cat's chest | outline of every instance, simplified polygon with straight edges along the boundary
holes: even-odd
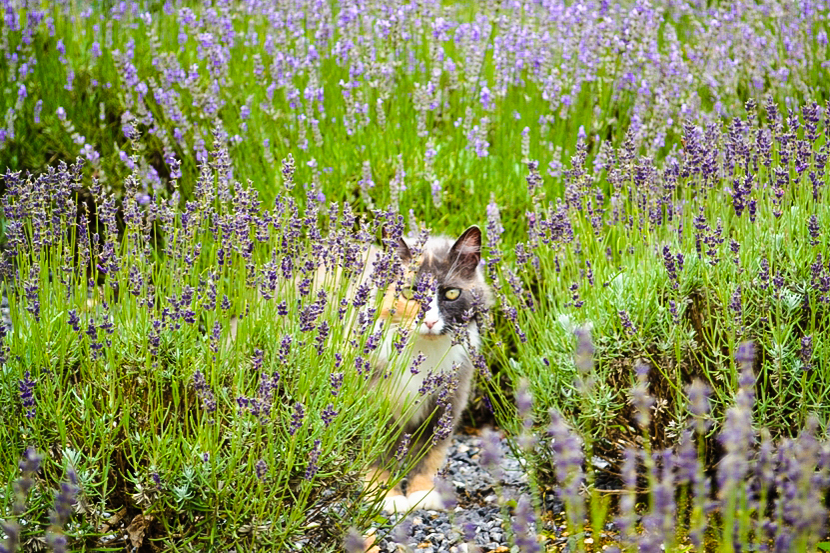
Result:
[[[453,345],[452,336],[446,335],[431,338],[415,335],[410,357],[399,362],[389,364],[393,348],[389,343],[382,348],[380,363],[389,368],[384,378],[386,382],[385,393],[395,407],[399,417],[405,412],[410,413],[413,419],[419,419],[428,414],[423,411],[430,407],[429,396],[439,390],[435,386],[435,375],[452,375],[455,370],[453,366],[466,367],[470,365],[469,355],[465,346],[458,344]],[[479,347],[479,337],[474,325],[470,327],[470,342],[475,347]],[[468,374],[469,370],[461,370],[458,374]],[[423,359],[415,366],[414,359]]]

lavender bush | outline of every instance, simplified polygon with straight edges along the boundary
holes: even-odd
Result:
[[[537,450],[553,451],[558,492],[564,500],[567,517],[566,525],[548,524],[541,537],[566,535],[572,550],[584,551],[587,544],[604,544],[603,550],[614,551],[812,551],[826,549],[828,511],[824,500],[830,488],[830,442],[820,439],[819,421],[812,415],[793,437],[784,438],[774,446],[768,430],[754,423],[756,377],[752,368],[755,360],[753,343],[743,342],[736,357],[739,373],[739,387],[726,414],[726,421],[716,437],[726,450],[715,472],[704,472],[705,459],[701,457],[709,419],[708,387],[696,379],[687,390],[696,403],[687,406],[694,416],[683,422],[680,443],[675,449],[625,448],[621,473],[623,488],[615,517],[607,517],[605,500],[599,493],[580,494],[580,487],[591,485],[590,474],[583,473],[583,454],[591,449],[574,430],[566,426],[556,408],[550,412],[550,425]],[[641,406],[653,405],[646,369],[638,383],[628,393],[630,401]],[[593,510],[594,528],[584,528],[585,508]],[[648,428],[650,408],[643,410],[638,418],[642,428]],[[515,540],[536,544],[538,538],[517,532]],[[613,533],[600,532],[607,519],[613,518]],[[515,520],[525,517],[517,505]]]
[[[516,347],[522,354],[505,366],[509,378],[529,377],[540,417],[553,406],[575,416],[582,431],[635,443],[639,433],[627,424],[633,413],[620,390],[633,383],[633,368],[639,358],[658,371],[652,378],[656,398],[649,435],[659,445],[675,443],[680,436],[686,400],[684,386],[695,377],[706,381],[713,390],[714,420],[719,426],[739,382],[736,355],[740,341],[751,339],[757,343],[756,369],[759,375],[759,416],[775,436],[795,433],[811,413],[824,412],[822,396],[828,384],[826,371],[819,369],[826,355],[830,286],[826,239],[814,229],[830,224],[830,210],[826,208],[827,108],[814,103],[788,109],[785,119],[770,98],[762,109],[771,126],[761,125],[754,102],[748,101],[745,116],[704,128],[684,125],[684,142],[657,167],[651,158],[635,153],[630,135],[626,147],[610,152],[602,165],[590,168],[585,165],[585,143],[580,140],[564,181],[564,196],[539,202],[528,214],[528,237],[514,245],[516,265],[495,264],[491,270],[505,322],[515,330],[497,352],[509,358]],[[590,333],[598,338],[589,354],[596,364],[594,376],[587,376],[580,334]],[[535,163],[530,161],[529,194],[537,193]]]
[[[529,200],[518,187],[500,187],[506,177],[517,183],[522,179],[522,158],[538,159],[541,172],[558,180],[574,151],[575,136],[583,133],[595,157],[602,142],[619,149],[629,130],[637,148],[661,158],[678,142],[687,119],[703,127],[723,117],[739,116],[746,98],[761,103],[766,93],[793,106],[822,97],[826,80],[827,6],[825,2],[739,2],[711,8],[700,2],[486,2],[482,3],[293,1],[276,3],[119,2],[108,8],[72,1],[36,4],[12,0],[4,3],[0,101],[0,166],[15,170],[42,169],[56,158],[71,162],[79,154],[87,160],[87,173],[120,190],[127,175],[135,171],[142,195],[171,188],[169,182],[184,174],[179,186],[188,194],[210,152],[216,122],[230,153],[231,174],[254,181],[268,203],[273,199],[282,159],[294,155],[299,181],[319,186],[330,199],[361,197],[364,208],[392,199],[431,221],[460,206],[481,214],[492,190],[501,205],[522,206]],[[136,160],[127,144],[140,136]]]
[[[424,229],[450,234],[487,218],[486,270],[499,298],[487,352],[493,377],[481,379],[499,424],[513,435],[535,485],[557,482],[573,537],[615,518],[622,549],[701,547],[705,535],[725,548],[811,549],[824,533],[819,495],[826,487],[825,441],[830,275],[826,202],[828,130],[828,2],[740,1],[712,7],[702,2],[206,2],[36,3],[5,1],[0,29],[0,150],[3,247],[0,268],[12,322],[0,334],[0,419],[1,516],[8,550],[35,540],[58,549],[94,539],[100,547],[141,547],[157,536],[176,549],[278,548],[337,549],[351,526],[358,537],[378,510],[361,491],[361,473],[395,437],[388,408],[366,389],[372,353],[380,339],[371,302],[344,293],[369,244]],[[611,516],[593,480],[598,456],[621,468],[626,492]],[[515,503],[514,544],[531,551],[541,518],[526,498]],[[44,455],[28,497],[27,525],[19,524],[18,459],[33,459],[30,446]],[[373,268],[372,288],[396,284],[392,258]],[[319,268],[341,270],[346,278],[322,292],[312,282]],[[636,509],[634,490],[650,494],[646,509]],[[400,335],[400,364],[412,354]],[[716,480],[702,477],[719,460]]]
[[[377,289],[395,283],[402,271],[390,249],[378,264],[366,267],[363,252],[383,228],[392,241],[403,232],[400,216],[392,212],[376,212],[371,220],[353,213],[348,205],[324,205],[310,192],[303,210],[290,195],[279,194],[271,208],[263,208],[254,189],[228,180],[227,152],[219,141],[195,184],[195,194],[179,209],[179,195],[142,202],[137,174],[129,176],[121,205],[98,183],[90,183],[91,203],[78,203],[83,160],[33,177],[7,172],[2,206],[7,224],[2,270],[13,321],[3,339],[3,401],[16,407],[2,413],[3,466],[14,466],[25,444],[73,458],[72,482],[65,485],[51,518],[49,543],[57,550],[90,532],[101,535],[100,544],[117,543],[128,533],[131,546],[141,547],[144,535],[162,534],[170,543],[197,545],[213,534],[206,528],[233,527],[233,532],[212,538],[225,546],[324,547],[343,523],[366,525],[380,505],[362,489],[362,473],[396,436],[390,407],[369,390],[370,360],[382,336],[375,324],[376,301],[346,298],[349,275],[366,271]],[[343,271],[343,280],[326,288],[311,285],[318,270]],[[71,526],[67,498],[82,489],[85,506]],[[116,510],[126,517],[120,531],[104,532]],[[29,524],[20,540],[33,539],[43,528]],[[404,336],[398,337],[403,364],[411,355]],[[45,487],[55,475],[51,460],[45,460]],[[285,185],[292,183],[290,162],[285,162]],[[46,514],[35,509],[27,515],[36,522]]]

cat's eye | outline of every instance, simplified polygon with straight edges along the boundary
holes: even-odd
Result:
[[[403,297],[407,300],[412,300],[414,296],[414,292],[413,288],[409,287],[408,288],[404,288],[401,293]]]
[[[445,291],[444,294],[445,299],[449,300],[453,300],[457,299],[460,295],[461,294],[461,290],[457,288],[450,288]]]

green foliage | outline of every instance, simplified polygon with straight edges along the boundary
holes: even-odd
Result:
[[[449,2],[391,6],[384,3],[255,6],[220,3],[12,3],[6,12],[0,45],[0,166],[10,170],[3,182],[4,279],[14,330],[3,340],[0,394],[0,473],[7,484],[0,506],[11,513],[18,462],[29,445],[46,455],[34,490],[29,495],[25,539],[42,535],[57,484],[76,471],[84,510],[64,529],[72,544],[105,543],[104,519],[115,513],[169,549],[336,548],[347,527],[367,528],[377,511],[361,490],[366,467],[396,439],[389,408],[353,367],[364,361],[369,332],[358,332],[360,307],[338,305],[348,278],[334,285],[311,330],[302,327],[316,296],[301,294],[295,279],[329,247],[346,267],[402,213],[411,228],[453,234],[488,217],[486,271],[499,296],[493,331],[487,338],[493,378],[480,383],[494,403],[496,421],[517,437],[546,423],[555,408],[584,439],[585,455],[618,462],[621,445],[655,449],[676,444],[688,416],[686,384],[698,377],[713,388],[713,425],[699,445],[701,458],[715,460],[711,445],[740,389],[736,348],[748,338],[757,345],[754,421],[776,438],[796,436],[812,414],[827,428],[828,301],[827,114],[827,24],[826,9],[771,0],[711,7],[669,3],[621,2],[594,5]],[[649,366],[649,392],[657,399],[646,426],[639,429],[629,397],[639,360]],[[540,487],[557,479],[549,441],[537,449],[516,447]],[[535,401],[532,414],[516,417],[513,386],[524,379]],[[607,516],[587,466],[593,527]],[[571,526],[582,531],[583,511],[571,506]],[[590,330],[590,349],[578,349],[578,330]],[[342,391],[332,395],[331,373],[343,373]],[[735,515],[745,536],[747,510]],[[240,317],[236,340],[230,340],[233,317]],[[65,167],[80,154],[84,166]]]
[[[631,150],[618,150],[602,172],[592,174],[574,157],[573,177],[565,181],[565,200],[539,202],[533,214],[536,228],[520,246],[517,265],[499,264],[494,271],[506,322],[515,324],[517,337],[494,351],[502,358],[506,382],[528,377],[542,417],[553,406],[573,415],[580,430],[632,441],[640,431],[629,427],[625,394],[633,382],[631,369],[638,358],[650,365],[652,392],[661,399],[649,434],[660,443],[673,443],[686,416],[683,386],[697,376],[714,388],[715,420],[719,422],[737,387],[735,352],[739,342],[749,339],[758,343],[759,419],[776,435],[793,435],[813,412],[826,421],[823,397],[829,383],[821,361],[828,346],[827,237],[816,230],[830,224],[823,183],[826,139],[806,140],[794,118],[788,126],[754,127],[754,108],[746,120],[709,128],[704,142],[688,134],[687,143],[658,170],[647,157],[636,157]],[[590,395],[575,390],[574,329],[588,328],[596,346]],[[766,135],[772,148],[765,156],[759,149],[758,138]],[[714,152],[708,167],[698,163],[704,152]],[[610,207],[597,203],[610,190]],[[747,154],[736,154],[735,136]],[[795,143],[802,144],[802,156],[794,156]]]
[[[77,224],[70,194],[80,167],[62,168],[48,176],[8,183],[5,207],[9,213],[42,213],[9,237],[17,252],[6,269],[27,277],[20,288],[6,276],[14,328],[5,340],[1,398],[14,408],[1,412],[2,467],[9,483],[26,445],[47,453],[38,496],[29,502],[28,518],[35,521],[45,518],[49,492],[66,466],[78,472],[84,513],[66,531],[71,538],[92,537],[115,509],[165,548],[273,547],[279,549],[335,543],[349,526],[365,527],[377,513],[374,497],[363,489],[364,473],[397,437],[389,404],[369,381],[368,363],[372,353],[365,321],[372,320],[349,303],[340,304],[348,279],[313,289],[302,285],[313,259],[311,236],[319,223],[342,240],[329,244],[329,262],[356,271],[374,232],[353,237],[349,212],[318,212],[316,205],[301,213],[290,196],[278,196],[275,208],[260,215],[255,190],[236,186],[233,201],[222,201],[228,176],[207,171],[201,175],[193,202],[181,213],[164,200],[141,209],[135,176],[129,177],[123,207],[125,230],[118,234],[112,198],[94,187],[92,195],[101,223],[96,234],[87,226],[83,208]],[[38,523],[25,527],[26,537],[40,534]],[[17,409],[25,395],[32,398],[31,410]],[[68,200],[43,203],[43,197]]]

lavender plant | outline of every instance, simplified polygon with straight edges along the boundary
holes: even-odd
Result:
[[[752,413],[757,409],[756,396],[757,381],[753,369],[757,356],[752,342],[742,342],[735,359],[740,371],[738,391],[729,400],[724,427],[714,435],[726,450],[719,464],[709,473],[705,472],[704,444],[711,415],[707,398],[711,390],[698,379],[688,389],[690,417],[683,422],[681,441],[676,447],[659,450],[625,448],[621,467],[622,493],[610,518],[601,492],[585,493],[583,487],[592,485],[585,477],[585,469],[595,470],[586,455],[590,447],[567,427],[558,411],[552,410],[547,435],[537,445],[536,454],[551,453],[555,470],[556,492],[563,500],[567,524],[548,523],[542,535],[567,535],[572,549],[581,551],[589,544],[603,545],[603,550],[622,551],[750,550],[771,551],[812,551],[826,547],[827,509],[823,502],[830,487],[826,459],[830,451],[830,442],[817,435],[819,422],[811,415],[794,438],[787,437],[772,441],[769,431],[754,424]],[[644,371],[629,392],[631,402],[638,405],[638,424],[646,434],[655,400],[648,396],[648,371]],[[522,497],[515,506],[516,543],[535,551],[539,541],[526,541],[526,521],[535,519],[528,497]],[[492,434],[484,434],[484,462],[494,470],[499,470],[488,445]],[[594,512],[591,526],[584,526],[586,509]],[[600,530],[614,528],[613,536]]]
[[[828,126],[824,109],[813,103],[789,109],[785,124],[770,98],[763,108],[771,125],[760,124],[755,103],[747,102],[745,117],[701,128],[689,123],[684,128],[686,139],[658,168],[651,157],[637,154],[630,132],[623,148],[609,153],[607,165],[593,170],[585,165],[585,143],[581,140],[566,176],[564,196],[538,204],[528,215],[527,238],[514,246],[515,267],[498,264],[493,271],[505,328],[514,331],[495,353],[505,359],[506,380],[529,378],[540,414],[554,407],[567,414],[581,429],[606,438],[612,425],[615,437],[634,444],[640,439],[620,385],[630,382],[634,359],[641,358],[650,365],[656,401],[648,433],[659,447],[677,442],[686,413],[683,386],[698,377],[712,388],[713,420],[720,427],[729,397],[739,389],[739,364],[733,360],[741,341],[751,339],[758,345],[754,369],[759,374],[760,420],[775,436],[792,434],[814,411],[823,411],[821,396],[828,383],[825,371],[813,369],[817,348],[826,351],[827,342],[817,343],[828,328],[825,253],[814,228],[828,221],[825,195]],[[579,355],[572,357],[579,328],[590,328],[597,337],[592,387],[585,389]],[[529,162],[528,196],[537,194],[537,165]],[[809,120],[816,128],[804,130]]]
[[[348,300],[344,288],[374,238],[427,222],[435,230],[458,233],[477,217],[488,219],[486,271],[500,299],[488,356],[496,377],[484,382],[500,425],[521,439],[516,451],[528,458],[534,482],[559,479],[573,532],[606,518],[593,485],[593,459],[624,456],[625,484],[633,493],[642,467],[651,497],[646,512],[634,512],[630,494],[620,504],[621,547],[671,547],[687,539],[699,549],[706,529],[726,548],[747,544],[807,550],[823,531],[813,481],[825,481],[822,435],[826,408],[830,273],[827,238],[827,4],[770,0],[713,5],[671,2],[304,2],[268,4],[212,2],[37,3],[6,1],[0,31],[0,164],[3,168],[0,271],[12,326],[0,325],[0,402],[13,408],[0,412],[0,471],[11,483],[23,451],[84,452],[77,466],[86,506],[76,522],[90,534],[123,531],[166,536],[180,548],[339,547],[348,527],[365,528],[370,516],[357,476],[393,437],[387,407],[369,400],[366,376],[378,342],[368,289]],[[714,457],[719,436],[750,451],[724,449],[725,470],[712,483],[701,476]],[[514,544],[533,548],[531,502],[521,501]],[[34,504],[24,540],[47,531],[49,505]],[[313,283],[318,270],[340,271],[347,278],[322,293]],[[715,527],[704,499],[716,485],[721,518]],[[521,381],[528,382],[516,410],[507,395]],[[115,529],[103,522],[113,511],[125,513]],[[583,484],[591,494],[589,509],[580,500]],[[0,506],[15,516],[10,492]],[[747,339],[756,345],[752,356],[740,348]],[[400,336],[400,358],[413,357]]]
[[[463,201],[481,212],[492,189],[506,206],[526,201],[518,188],[498,186],[506,176],[518,184],[522,169],[515,149],[527,141],[528,159],[538,160],[542,172],[557,177],[575,151],[573,137],[581,132],[600,162],[599,145],[610,137],[610,147],[621,148],[627,130],[649,156],[662,158],[683,134],[682,125],[689,118],[702,128],[724,117],[739,116],[746,98],[761,102],[767,92],[798,105],[821,96],[826,79],[827,5],[809,2],[795,7],[777,0],[708,7],[703,4],[641,1],[566,3],[467,3],[301,2],[284,5],[202,3],[168,0],[160,7],[139,0],[105,7],[73,1],[42,5],[10,0],[4,9],[4,38],[0,78],[6,84],[0,93],[0,167],[46,170],[44,160],[86,158],[88,174],[118,189],[128,174],[135,172],[143,198],[169,188],[169,181],[186,176],[180,183],[187,196],[210,152],[214,125],[218,120],[229,144],[231,168],[256,183],[266,201],[271,201],[281,172],[278,161],[293,153],[299,180],[323,185],[318,192],[333,200],[362,196],[364,207],[383,204],[393,196],[404,203],[431,197],[413,206],[418,216],[432,219]],[[391,191],[384,184],[405,173],[424,177]],[[128,144],[137,136],[140,149],[134,158]]]
[[[157,195],[142,203],[137,174],[126,179],[127,195],[119,202],[97,182],[84,182],[81,160],[37,176],[6,172],[2,207],[7,223],[7,246],[2,255],[2,275],[11,310],[11,327],[4,336],[3,395],[12,407],[1,414],[4,467],[29,444],[61,454],[80,451],[87,469],[70,472],[46,523],[46,511],[35,508],[26,515],[34,522],[10,537],[15,543],[45,533],[54,550],[67,550],[84,534],[62,532],[82,473],[85,505],[77,521],[85,531],[101,535],[113,510],[125,513],[113,543],[128,538],[135,548],[152,535],[180,545],[214,547],[260,543],[280,549],[299,542],[333,548],[331,539],[353,524],[365,526],[379,507],[362,485],[362,473],[397,436],[390,406],[370,391],[370,358],[382,337],[371,325],[377,306],[372,294],[359,301],[346,293],[349,278],[329,287],[311,289],[310,281],[320,271],[363,273],[363,253],[381,228],[400,224],[395,213],[378,212],[372,220],[354,215],[348,205],[324,204],[310,192],[304,209],[290,195],[280,194],[270,208],[263,207],[254,189],[229,179],[226,148],[217,135],[215,146],[195,185],[197,194],[179,208],[177,191],[168,200]],[[401,363],[410,359],[405,336],[398,336]],[[215,535],[206,528],[234,527],[233,534]],[[90,203],[81,203],[81,186],[92,196]],[[385,282],[379,272],[372,287]]]

